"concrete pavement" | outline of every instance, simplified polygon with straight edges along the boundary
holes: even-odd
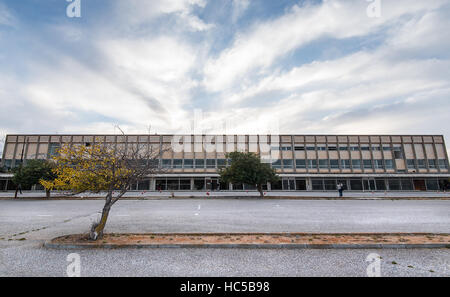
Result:
[[[69,253],[79,253],[82,261],[82,275],[129,276],[344,276],[364,276],[368,263],[365,259],[369,253],[374,252],[382,255],[382,270],[384,276],[450,276],[449,269],[450,250],[446,249],[428,250],[250,250],[203,249],[113,250],[49,250],[42,248],[43,241],[66,234],[87,232],[92,221],[98,218],[102,205],[101,200],[77,201],[2,200],[0,204],[0,275],[5,276],[46,276],[64,276],[67,264],[66,258]],[[370,200],[347,201],[331,200],[230,200],[226,199],[204,200],[123,200],[114,205],[106,228],[107,232],[255,232],[295,232],[450,232],[450,200],[398,200],[394,201]]]

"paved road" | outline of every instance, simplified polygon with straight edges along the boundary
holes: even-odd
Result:
[[[450,232],[450,201],[430,200],[385,201],[361,200],[354,201],[318,200],[224,200],[123,200],[114,205],[107,226],[108,232],[437,232]],[[53,231],[61,234],[86,231],[91,222],[98,218],[103,202],[94,200],[86,201],[17,201],[5,200],[0,202],[0,237],[6,237],[13,234],[31,230],[40,227],[51,226]],[[34,236],[32,231],[29,236]]]
[[[310,200],[123,200],[114,205],[107,227],[107,232],[268,232],[272,231],[327,232],[450,232],[450,201],[433,200],[384,201],[362,200],[356,201]],[[279,276],[334,275],[351,276],[364,275],[368,264],[365,259],[369,253],[376,252],[382,256],[382,274],[388,276],[450,276],[450,249],[428,250],[278,250],[176,249],[134,250],[130,249],[109,251],[93,250],[79,250],[82,261],[82,275],[118,275],[189,276]],[[20,201],[2,200],[0,204],[0,275],[38,275],[63,276],[67,267],[66,257],[71,251],[42,249],[43,241],[65,234],[86,232],[91,222],[98,218],[103,201]]]

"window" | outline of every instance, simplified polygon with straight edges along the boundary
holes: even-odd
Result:
[[[304,151],[305,149],[305,147],[303,146],[295,146],[295,151]]]
[[[171,178],[173,179],[167,179],[167,190],[179,190],[179,179]]]
[[[389,190],[398,191],[402,190],[401,189],[401,187],[400,180],[398,179],[390,179],[388,180],[389,186]]]
[[[195,179],[194,180],[194,190],[204,190],[205,188],[205,179],[203,178],[199,179],[201,178],[197,178]]]
[[[376,189],[379,191],[382,191],[386,190],[386,184],[384,179],[376,179],[375,181],[376,185]]]
[[[184,168],[193,168],[194,166],[194,160],[192,159],[185,159],[184,162]]]
[[[383,145],[383,151],[391,151],[391,147],[388,145]]]
[[[375,162],[375,168],[378,169],[384,169],[384,161],[381,159],[373,161]]]
[[[12,165],[12,160],[10,159],[5,159],[4,162],[4,167],[7,169],[11,169]]]
[[[413,183],[411,179],[401,179],[402,189],[404,191],[410,191],[414,190]]]
[[[339,146],[339,150],[342,151],[347,151],[348,149],[348,147],[346,146]]]
[[[375,151],[381,151],[381,147],[378,145],[372,145],[372,150]]]
[[[352,159],[352,165],[353,169],[361,169],[361,162],[360,160]]]
[[[216,160],[214,159],[207,159],[206,162],[206,168],[216,168]]]
[[[138,190],[141,191],[145,191],[150,189],[150,180],[142,180],[138,182]]]
[[[181,159],[174,159],[173,162],[173,168],[182,168],[183,160]]]
[[[426,163],[424,159],[419,159],[420,160],[417,160],[419,170],[420,169],[426,169]]]
[[[385,160],[385,168],[388,169],[394,169],[393,160]]]
[[[58,151],[60,148],[60,144],[58,143],[50,143],[48,151],[48,158],[50,158],[56,156]]]
[[[435,169],[436,168],[437,168],[436,160],[432,159],[430,159],[428,160],[429,168]]]
[[[370,150],[369,146],[363,145],[365,146],[361,146],[361,151],[369,151]]]
[[[328,160],[322,159],[320,160],[319,161],[319,168],[324,169],[328,169]]]
[[[290,146],[284,146],[280,148],[282,149],[280,150],[285,151],[292,151],[292,147]]]
[[[323,146],[317,146],[317,150],[320,151],[326,151],[327,150],[326,146],[322,145]]]
[[[333,169],[339,169],[339,160],[335,160],[333,159],[331,160],[330,161],[330,167]]]
[[[352,145],[350,148],[351,151],[359,151],[359,146],[355,145]]]
[[[307,146],[306,149],[308,151],[315,151],[315,147],[313,146]]]
[[[372,160],[363,160],[364,169],[372,169]]]
[[[190,179],[180,179],[180,190],[191,190],[191,183]]]
[[[394,158],[397,159],[403,159],[403,151],[401,147],[394,147]]]
[[[162,162],[162,167],[165,168],[172,168],[172,160],[170,159],[163,159]]]
[[[324,187],[326,191],[335,191],[337,189],[337,185],[336,180],[332,179],[325,179],[324,182]]]
[[[308,162],[308,168],[312,169],[316,169],[317,167],[317,160],[313,159],[315,160],[307,160]]]
[[[323,179],[312,179],[312,190],[315,191],[323,191],[324,189],[323,183]]]
[[[306,160],[301,159],[297,159],[296,162],[296,168],[306,168]]]
[[[279,151],[280,149],[280,147],[276,146],[272,146],[271,149],[273,151]]]
[[[283,159],[283,168],[288,169],[293,168],[293,160],[289,159],[285,159],[284,161]]]
[[[439,162],[439,168],[442,169],[448,169],[448,163],[446,159],[440,159]]]
[[[414,169],[416,168],[415,164],[415,160],[413,159],[408,159],[407,162],[407,168],[410,169]]]
[[[281,160],[277,160],[274,162],[272,162],[272,168],[280,169],[281,167]]]
[[[352,191],[362,191],[363,189],[362,180],[360,179],[351,179],[350,182],[350,187]]]
[[[335,146],[329,146],[328,149],[330,151],[337,151],[337,147]]]
[[[351,167],[350,160],[341,160],[341,165],[342,169],[350,169]]]
[[[217,163],[218,168],[222,168],[226,167],[226,159],[219,159],[218,158]]]
[[[195,161],[195,168],[205,168],[205,164],[204,159],[197,159],[193,160]]]
[[[156,179],[156,190],[159,191],[167,190],[166,179]]]
[[[301,179],[297,179],[295,180],[296,186],[296,190],[299,191],[306,191],[307,189],[306,184],[306,180]]]
[[[427,178],[426,183],[427,190],[432,191],[438,191],[440,189],[438,180],[436,179],[428,179]]]

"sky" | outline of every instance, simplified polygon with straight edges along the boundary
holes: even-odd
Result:
[[[251,134],[273,132],[286,134],[444,134],[448,143],[450,138],[450,0],[220,0],[79,0],[81,17],[68,17],[69,0],[0,0],[0,135],[16,133],[119,133],[118,126],[126,133],[178,133],[190,131],[196,126],[203,133],[244,133]]]

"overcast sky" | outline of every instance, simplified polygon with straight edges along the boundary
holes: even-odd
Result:
[[[277,122],[280,133],[360,134],[444,134],[448,143],[450,134],[450,0],[381,0],[380,17],[375,17],[377,10],[366,10],[371,3],[366,0],[297,1],[285,0],[81,0],[81,18],[68,18],[65,10],[70,3],[63,0],[0,0],[0,133],[115,133],[117,124],[127,133],[147,133],[151,124],[151,133],[176,133],[191,125],[196,108],[203,110],[202,123],[219,131],[228,118],[228,132],[252,133],[259,132],[264,124]]]

